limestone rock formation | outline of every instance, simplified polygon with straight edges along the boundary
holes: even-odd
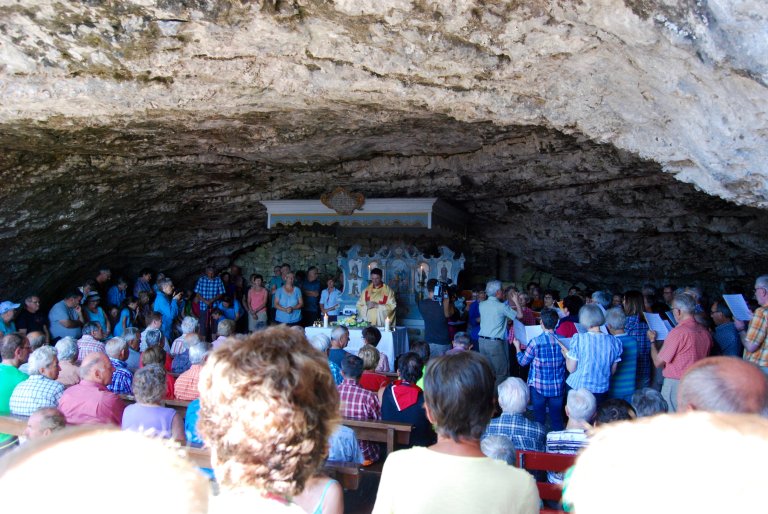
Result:
[[[210,258],[223,265],[238,253],[270,239],[260,199],[316,198],[338,184],[375,196],[441,196],[468,211],[478,229],[472,234],[556,274],[597,284],[680,277],[687,280],[731,280],[766,270],[768,144],[768,14],[761,0],[684,1],[669,3],[655,0],[591,1],[370,0],[229,2],[210,0],[91,0],[87,2],[0,0],[0,173],[4,186],[0,192],[0,293],[14,296],[33,289],[52,291],[91,272],[99,262],[131,270],[147,264],[186,276]]]

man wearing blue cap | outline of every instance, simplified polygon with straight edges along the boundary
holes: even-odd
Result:
[[[0,305],[0,329],[1,335],[5,335],[16,332],[16,327],[14,321],[13,322],[16,313],[15,309],[21,306],[9,301],[3,301]]]

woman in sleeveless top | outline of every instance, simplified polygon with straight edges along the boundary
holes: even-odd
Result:
[[[339,483],[335,480],[321,474],[316,474],[308,480],[302,493],[294,498],[294,502],[309,514],[343,514],[343,491]]]
[[[135,431],[162,438],[172,438],[180,442],[185,442],[184,427],[184,419],[172,408],[162,406],[162,401],[166,386],[165,370],[158,364],[150,364],[136,371],[133,380],[133,390],[137,403],[127,406],[123,414],[122,429]]]

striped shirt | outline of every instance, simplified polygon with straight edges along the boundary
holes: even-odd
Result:
[[[626,334],[634,338],[637,342],[637,370],[635,387],[638,389],[648,387],[650,383],[652,364],[650,353],[650,349],[651,343],[647,336],[649,328],[646,322],[641,320],[639,315],[627,316],[624,329]]]
[[[14,389],[10,399],[10,410],[13,415],[28,416],[41,408],[50,407],[56,407],[65,389],[64,385],[49,378],[42,375],[32,375],[26,380],[18,384]]]
[[[588,444],[588,438],[585,429],[567,429],[562,431],[553,431],[548,433],[546,437],[546,452],[573,455],[577,454],[583,448]],[[549,483],[563,483],[563,473],[555,472],[547,472]]]
[[[188,401],[199,398],[200,395],[198,387],[199,378],[202,367],[200,364],[195,364],[190,367],[190,369],[181,374],[176,380],[174,390],[174,394],[177,399]]]
[[[524,352],[517,352],[517,360],[521,367],[531,364],[527,383],[543,396],[548,397],[556,397],[561,395],[565,378],[565,359],[558,344],[554,339],[554,335],[545,332],[530,341]]]
[[[744,359],[757,365],[763,367],[768,367],[768,346],[766,339],[768,336],[768,306],[763,306],[756,310],[749,326],[746,336],[746,342],[753,344],[759,344],[758,348],[753,352],[744,352]]]
[[[615,337],[611,335],[593,332],[575,334],[571,340],[567,357],[578,362],[577,368],[566,380],[567,384],[574,389],[585,388],[595,394],[603,393],[608,390],[611,376],[611,368],[613,364],[620,361],[622,352],[621,342]]]
[[[633,393],[635,389],[638,357],[637,352],[638,343],[635,339],[625,334],[616,336],[622,345],[621,363],[620,361],[617,367],[616,373],[612,375],[610,382],[609,393],[609,397],[623,399],[630,401]]]

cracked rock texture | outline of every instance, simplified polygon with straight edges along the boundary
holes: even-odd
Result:
[[[671,278],[715,283],[746,280],[767,269],[768,203],[768,13],[762,0],[598,1],[363,0],[238,2],[149,0],[65,2],[38,0],[0,0],[0,241],[0,294],[19,295],[30,290],[56,291],[90,274],[100,262],[128,272],[149,264],[184,278],[210,259],[221,265],[277,236],[266,231],[262,199],[315,198],[339,184],[371,196],[440,196],[472,215],[472,236],[561,277],[599,285]]]

